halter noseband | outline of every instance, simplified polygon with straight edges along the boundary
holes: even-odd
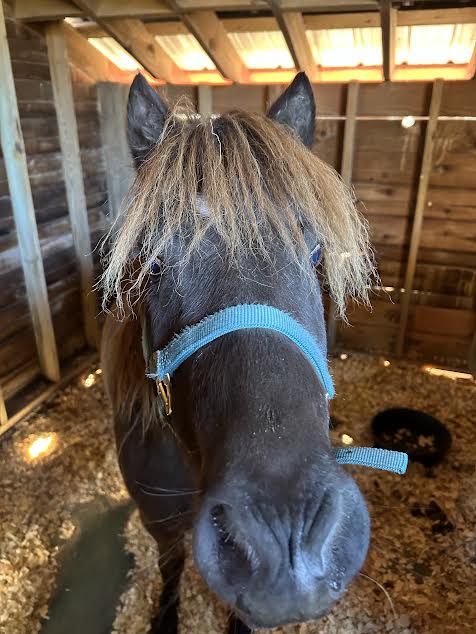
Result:
[[[215,340],[232,332],[248,329],[265,329],[277,332],[287,337],[298,347],[312,366],[324,388],[328,399],[334,396],[334,389],[325,354],[320,348],[314,338],[303,326],[287,313],[271,306],[256,304],[245,304],[226,308],[205,318],[197,324],[188,326],[179,333],[162,349],[151,352],[147,320],[143,318],[143,350],[148,363],[147,376],[156,381],[158,393],[162,401],[165,416],[172,415],[172,399],[171,378],[180,365],[203,347]],[[390,471],[395,473],[404,474],[408,463],[408,457],[406,453],[367,447],[333,448],[336,461],[341,464],[352,464]]]

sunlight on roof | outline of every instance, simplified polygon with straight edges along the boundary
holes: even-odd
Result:
[[[228,36],[243,62],[246,67],[250,69],[290,69],[294,68],[294,63],[286,44],[284,37],[280,31],[264,31],[262,32],[250,32],[228,33]]]
[[[143,68],[121,45],[117,43],[115,39],[111,37],[103,37],[99,38],[89,38],[88,41],[97,49],[119,68],[124,71],[135,71]]]
[[[353,28],[318,30],[307,30],[306,32],[316,64],[328,68],[336,68],[364,66],[378,66],[382,64],[382,48],[380,28],[368,27],[366,28]]]
[[[458,25],[429,25],[403,26],[397,27],[396,64],[421,65],[432,65],[452,63],[457,64],[465,64],[470,61],[476,41],[476,24],[460,24]]]
[[[179,68],[185,71],[192,71],[213,70],[216,68],[214,63],[200,45],[194,36],[190,34],[179,34],[175,35],[159,35],[155,37],[157,42],[172,59]]]

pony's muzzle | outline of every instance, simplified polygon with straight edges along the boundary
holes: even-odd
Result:
[[[275,627],[286,623],[307,621],[325,615],[362,565],[367,551],[369,538],[369,518],[364,501],[355,483],[344,474],[344,481],[310,497],[303,498],[299,505],[282,502],[274,505],[268,500],[240,500],[238,495],[221,495],[215,491],[213,496],[207,496],[198,517],[194,533],[194,555],[197,566],[209,587],[234,609],[250,627]]]

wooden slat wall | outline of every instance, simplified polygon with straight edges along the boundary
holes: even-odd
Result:
[[[25,141],[27,160],[54,329],[61,363],[67,361],[85,346],[84,329],[82,324],[78,269],[75,260],[66,196],[56,114],[50,77],[45,39],[33,30],[9,19],[7,14],[6,25],[22,128]],[[0,382],[6,400],[36,377],[39,370],[21,266],[3,157],[0,152]],[[73,71],[73,88],[92,245],[96,245],[104,230],[103,206],[107,195],[95,87],[83,82],[81,74]]]
[[[406,357],[466,368],[475,326],[476,284],[476,121],[439,121],[437,128],[435,154],[424,215],[422,235],[415,274],[413,296],[409,316]],[[357,125],[352,181],[362,210],[369,222],[383,286],[388,288],[375,294],[373,313],[361,308],[349,307],[350,327],[339,324],[337,336],[337,347],[346,350],[366,350],[390,356],[394,353],[400,313],[400,289],[403,285],[422,154],[426,121],[417,120],[414,126],[404,129],[400,121],[360,120]],[[377,117],[411,115],[418,117],[428,117],[432,84],[383,83],[362,85],[359,93],[358,116]],[[342,159],[344,121],[324,118],[345,116],[347,87],[343,85],[314,85],[318,115],[314,151],[338,170]],[[213,88],[213,111],[219,113],[236,106],[263,113],[269,91],[263,86],[234,86]],[[444,87],[441,116],[476,116],[476,82],[448,82]]]

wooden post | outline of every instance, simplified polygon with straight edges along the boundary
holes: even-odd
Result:
[[[281,94],[284,90],[284,86],[281,84],[271,84],[266,86],[265,90],[264,101],[264,110],[266,114],[271,107]]]
[[[97,84],[101,133],[105,157],[109,212],[111,222],[115,221],[119,214],[122,202],[128,191],[134,178],[133,161],[129,150],[126,131],[127,121],[127,103],[129,86],[123,84],[107,83]]]
[[[88,213],[85,196],[79,144],[71,78],[67,54],[65,36],[61,22],[53,22],[48,24],[45,30],[53,91],[58,124],[64,176],[74,248],[80,274],[83,321],[87,343],[94,348],[98,346],[99,338],[96,317],[97,311],[96,298],[93,289],[93,280],[94,274],[88,220]]]
[[[401,356],[403,352],[414,279],[418,252],[421,234],[424,210],[432,164],[434,141],[442,99],[443,85],[443,80],[437,79],[433,85],[429,116],[425,136],[424,149],[420,171],[419,182],[411,235],[409,252],[405,277],[404,290],[401,297],[400,322],[396,345],[396,356]]]
[[[396,9],[392,8],[392,0],[381,0],[380,5],[381,24],[382,46],[383,68],[384,77],[385,81],[391,81],[395,66],[396,33],[397,21],[397,13]]]
[[[4,18],[3,5],[0,0],[0,76],[1,80],[0,99],[0,138],[7,175],[27,294],[41,370],[49,380],[58,381],[60,377],[59,363],[50,309],[34,209],[27,167],[25,148],[19,115]]]
[[[2,389],[0,385],[0,427],[6,423],[8,419],[7,411],[6,409],[5,402]]]
[[[348,84],[347,92],[346,111],[346,115],[344,131],[343,148],[341,163],[341,175],[342,179],[347,186],[351,187],[353,163],[355,141],[356,119],[358,106],[359,86],[359,82],[353,81]],[[335,302],[331,298],[329,308],[327,330],[327,335],[328,347],[331,352],[335,345],[337,323],[337,314]]]
[[[211,86],[203,85],[198,85],[197,92],[197,107],[198,113],[202,116],[210,116],[213,112],[213,90]]]

